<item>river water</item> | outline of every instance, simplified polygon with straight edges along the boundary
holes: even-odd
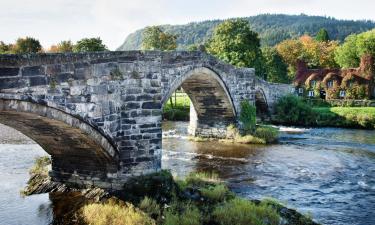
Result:
[[[265,146],[249,145],[226,144],[217,142],[195,142],[189,141],[186,134],[187,122],[167,122],[162,125],[164,133],[162,167],[171,170],[176,176],[183,176],[192,171],[213,171],[219,174],[220,178],[228,183],[233,191],[244,197],[260,199],[266,197],[276,198],[291,208],[295,208],[299,211],[311,215],[318,222],[324,224],[347,225],[375,225],[375,131],[328,128],[300,129],[282,128],[281,138],[278,144]],[[28,170],[32,165],[35,158],[46,154],[39,146],[10,128],[0,126],[0,225],[26,224],[31,225],[50,224],[53,219],[53,205],[47,194],[38,195],[29,197],[21,197],[19,192],[25,184],[28,178]]]

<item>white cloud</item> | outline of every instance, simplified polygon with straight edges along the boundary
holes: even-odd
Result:
[[[47,47],[52,44],[67,39],[75,41],[85,37],[93,37],[100,36],[111,49],[118,47],[129,33],[148,25],[163,24],[181,24],[189,22],[211,19],[248,16],[263,13],[276,13],[324,15],[340,18],[357,19],[370,19],[375,20],[375,15],[373,11],[375,4],[372,0],[352,0],[348,1],[334,0],[189,0],[138,0],[132,1],[116,0],[12,0],[0,0],[0,39],[12,43],[17,37],[29,35],[40,39],[43,45]]]

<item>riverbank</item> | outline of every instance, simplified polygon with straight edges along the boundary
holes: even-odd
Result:
[[[275,114],[272,118],[272,123],[290,126],[301,126],[324,127],[335,127],[352,128],[371,129],[375,129],[375,107],[313,107],[297,96],[289,95],[279,99],[275,106]]]
[[[314,107],[313,110],[316,114],[317,112],[316,125],[318,126],[329,127],[327,126],[334,127],[357,128],[375,129],[375,107]]]
[[[31,178],[23,193],[27,195],[45,193],[51,193],[55,196],[62,193],[67,194],[75,193],[77,201],[70,203],[70,211],[58,220],[64,224],[88,224],[97,225],[125,224],[130,225],[134,224],[193,225],[207,224],[214,225],[248,224],[265,225],[292,224],[305,225],[317,225],[310,218],[284,206],[273,199],[249,200],[236,196],[216,174],[202,173],[191,173],[184,179],[173,178],[170,172],[165,170],[160,172],[130,179],[122,191],[111,192],[96,188],[92,188],[81,190],[51,181],[43,169],[39,169],[41,164],[37,163],[31,171]],[[43,159],[37,162],[47,162]]]

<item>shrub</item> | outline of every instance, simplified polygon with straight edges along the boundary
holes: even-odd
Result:
[[[94,203],[96,204],[89,204],[83,207],[81,211],[82,211],[82,218],[87,224],[94,225],[124,225],[122,224],[131,225],[154,225],[155,221],[153,220],[144,213],[137,209],[132,205],[127,203],[123,204],[117,203],[113,201],[108,202],[104,204]]]
[[[278,129],[275,128],[270,126],[262,126],[257,128],[254,134],[255,136],[264,140],[265,140],[266,143],[271,143],[276,141],[278,137],[279,133]]]
[[[139,209],[146,213],[151,217],[155,219],[159,217],[160,215],[160,207],[155,200],[146,196],[140,203],[139,205]]]
[[[210,200],[210,201],[217,202],[224,201],[227,196],[227,195],[229,192],[229,190],[226,185],[222,184],[218,184],[218,185],[208,187],[200,189],[201,193],[202,196]]]
[[[278,225],[280,220],[279,216],[275,209],[268,205],[263,203],[257,205],[247,200],[239,198],[236,198],[221,205],[216,207],[213,212],[213,215],[216,222],[221,225],[234,225],[232,224],[241,225]]]
[[[256,122],[256,107],[251,105],[250,104],[248,101],[242,101],[241,104],[241,111],[239,119],[242,124],[244,133],[248,134],[255,130]]]
[[[139,202],[146,196],[151,196],[159,203],[164,203],[169,201],[173,196],[175,185],[172,174],[168,171],[164,170],[163,171],[146,175],[130,178],[127,182],[123,187],[123,191],[120,193],[122,198],[128,201],[133,202]]]
[[[316,114],[309,105],[302,101],[302,99],[296,96],[292,95],[281,97],[276,104],[275,108],[276,113],[275,118],[277,123],[285,124],[290,125],[310,125],[315,123]]]
[[[201,223],[201,215],[199,210],[196,206],[189,204],[182,204],[177,205],[173,206],[166,211],[165,216],[165,220],[163,224],[166,225],[200,225]]]

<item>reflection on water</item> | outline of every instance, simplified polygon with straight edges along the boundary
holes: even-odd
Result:
[[[232,189],[240,195],[250,198],[274,197],[303,212],[312,214],[317,221],[326,224],[346,224],[371,225],[375,224],[375,218],[373,214],[375,207],[375,131],[327,128],[317,129],[290,129],[284,128],[279,144],[267,146],[231,145],[214,142],[205,143],[201,142],[196,143],[188,141],[185,137],[187,123],[165,123],[164,127],[163,152],[163,168],[170,169],[180,177],[194,170],[205,170],[218,172],[221,178],[228,182]],[[176,130],[171,139],[168,130]]]
[[[233,190],[244,197],[253,198],[274,197],[301,211],[306,213],[310,212],[317,221],[326,224],[342,224],[371,225],[375,224],[375,218],[372,214],[375,210],[375,131],[325,128],[321,129],[296,129],[284,128],[279,144],[266,146],[225,144],[216,142],[193,142],[188,140],[186,132],[188,123],[178,122],[162,124],[164,133],[162,166],[181,177],[194,170],[216,171],[228,183]],[[33,225],[50,224],[53,219],[55,223],[61,224],[61,215],[67,215],[73,204],[78,204],[83,201],[81,197],[73,193],[69,195],[47,194],[21,198],[19,192],[25,185],[28,178],[28,171],[33,163],[35,158],[46,154],[39,146],[14,131],[0,125],[0,225],[24,224]]]

